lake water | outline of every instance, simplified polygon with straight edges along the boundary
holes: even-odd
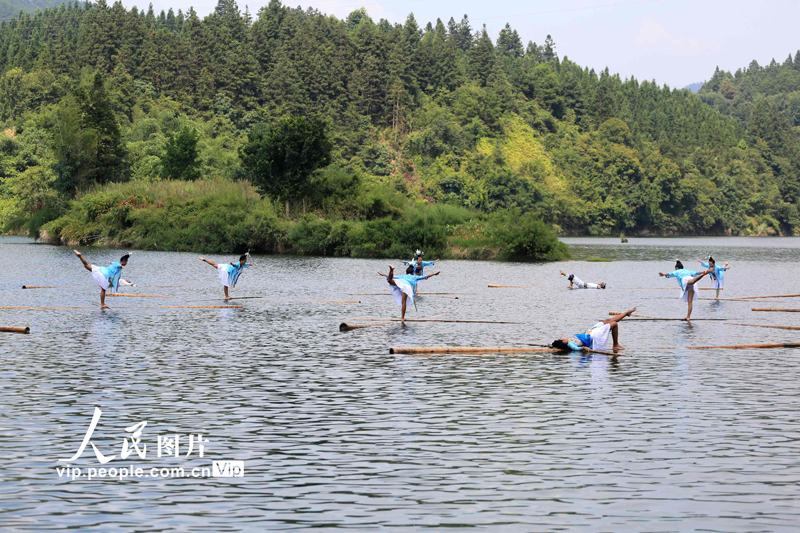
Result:
[[[576,261],[552,264],[443,261],[442,275],[420,283],[420,291],[467,293],[453,299],[422,295],[408,317],[519,321],[525,324],[399,323],[341,333],[338,324],[351,318],[400,316],[392,297],[348,295],[386,292],[385,260],[258,256],[241,278],[235,294],[289,300],[361,300],[360,304],[241,300],[242,309],[126,309],[0,310],[0,326],[30,326],[32,335],[0,334],[0,531],[91,529],[99,531],[248,531],[316,529],[485,529],[493,531],[792,531],[800,521],[800,350],[686,350],[683,346],[799,341],[800,331],[731,326],[710,322],[624,321],[619,329],[628,357],[542,353],[417,356],[388,354],[393,346],[522,346],[579,333],[614,311],[637,306],[640,314],[681,318],[686,312],[676,290],[626,290],[618,287],[678,287],[656,273],[670,271],[677,256],[690,268],[711,251],[719,262],[731,261],[723,297],[800,293],[800,238],[633,239],[626,246],[613,239],[569,239]],[[0,237],[0,306],[93,306],[100,293],[70,249],[33,244],[29,239]],[[173,299],[108,298],[112,307],[215,304],[222,293],[215,271],[189,253],[135,252],[124,274],[141,285],[193,285],[175,288],[131,288],[126,292],[169,296]],[[86,479],[89,468],[102,468],[90,444],[79,458],[67,464],[86,435],[95,406],[103,413],[90,441],[105,455],[117,455],[104,468],[203,468],[215,461],[244,461],[244,477],[158,477]],[[800,314],[751,312],[750,307],[800,307],[800,298],[773,302],[697,301],[693,316],[753,324],[799,325]],[[120,457],[127,429],[142,421],[146,457]],[[607,281],[609,290],[569,291],[559,268],[589,281]],[[178,434],[180,457],[157,457],[158,438]],[[88,261],[102,265],[119,257],[119,250],[82,249]],[[189,434],[205,438],[203,459],[196,449],[186,458]],[[74,481],[56,471],[68,464],[84,472]],[[487,289],[489,283],[540,287],[535,289]],[[21,290],[21,285],[57,285],[63,289]],[[588,257],[612,258],[614,262],[585,262]],[[232,261],[234,256],[209,256],[213,260]]]

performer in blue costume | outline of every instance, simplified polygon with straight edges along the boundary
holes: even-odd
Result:
[[[88,263],[79,251],[75,250],[73,251],[81,261],[86,269],[90,271],[95,282],[101,289],[101,309],[109,307],[105,303],[105,299],[106,291],[110,289],[114,292],[117,292],[121,279],[122,268],[127,265],[130,254],[126,254],[121,257],[119,262],[115,262],[106,267],[99,267]],[[127,280],[123,280],[127,284],[131,284]]]
[[[724,266],[717,266],[713,257],[709,256],[708,261],[706,262],[699,259],[698,260],[704,268],[712,270],[711,277],[713,281],[713,285],[716,290],[716,295],[715,299],[719,300],[719,291],[724,288],[724,272],[729,269],[729,262],[726,262]]]
[[[401,306],[401,321],[404,322],[407,305],[407,301],[410,297],[412,303],[414,303],[418,282],[440,274],[440,272],[436,272],[425,276],[418,276],[411,273],[395,277],[394,274],[394,267],[389,264],[389,271],[388,275],[379,272],[379,275],[386,277],[387,281],[391,287],[392,293],[398,305]],[[408,270],[411,270],[411,265]]]
[[[252,266],[252,262],[248,263],[247,261],[249,253],[240,256],[238,263],[218,264],[203,257],[199,257],[200,260],[212,266],[217,269],[220,281],[224,288],[225,299],[230,299],[229,292],[229,288],[234,289],[243,270]]]
[[[413,265],[414,269],[413,273],[418,276],[424,276],[424,267],[430,266],[434,266],[440,259],[433,261],[422,261],[423,252],[419,250],[416,250],[415,257],[412,261],[403,261],[397,260],[405,266],[409,266]]]
[[[618,342],[618,323],[636,311],[636,307],[625,312],[603,321],[596,324],[588,331],[569,338],[563,338],[553,341],[552,346],[558,349],[565,350],[584,351],[597,350],[601,351],[606,349],[609,334],[611,334],[613,341],[613,351],[625,350]]]
[[[659,272],[659,276],[669,278],[676,278],[681,289],[681,293],[680,297],[682,301],[687,302],[688,306],[687,315],[685,319],[689,323],[693,307],[693,301],[695,294],[699,292],[696,283],[706,275],[712,272],[711,270],[702,271],[691,271],[684,269],[681,261],[676,260],[675,271],[666,274]]]

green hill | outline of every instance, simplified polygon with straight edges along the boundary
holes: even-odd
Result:
[[[423,237],[393,233],[399,223],[428,228],[451,244],[496,243],[502,227],[522,218],[540,219],[566,234],[793,234],[800,231],[796,197],[800,191],[800,152],[789,132],[769,130],[771,107],[754,113],[748,123],[692,93],[587,68],[559,55],[553,38],[526,45],[508,24],[495,39],[482,28],[472,28],[467,17],[419,24],[411,14],[403,25],[372,20],[362,8],[341,21],[312,9],[289,8],[274,0],[255,14],[241,11],[232,0],[220,0],[214,12],[201,20],[193,10],[155,14],[107,4],[52,9],[5,24],[0,32],[0,119],[7,134],[0,142],[0,221],[7,229],[31,227],[62,216],[45,228],[72,241],[141,242],[169,217],[147,214],[170,201],[169,190],[180,199],[206,197],[213,188],[163,183],[182,174],[167,171],[166,157],[177,149],[177,136],[197,143],[191,174],[211,183],[264,182],[239,156],[260,125],[277,126],[287,117],[322,117],[334,146],[329,165],[314,176],[314,187],[298,188],[287,198],[260,195],[258,202],[291,201],[291,217],[278,216],[275,228],[251,231],[271,234],[262,246],[276,250],[299,243],[315,252],[364,255],[388,253],[390,242],[368,243],[380,239],[384,222],[386,239],[415,241]],[[247,206],[252,189],[219,186]],[[221,215],[212,222],[223,229],[232,222]]]
[[[0,0],[0,21],[8,20],[14,17],[18,17],[21,12],[33,14],[36,11],[56,6],[60,6],[64,0]]]

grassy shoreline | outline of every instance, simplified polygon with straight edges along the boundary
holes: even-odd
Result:
[[[187,251],[202,253],[240,253],[247,251],[272,254],[396,259],[410,256],[418,248],[424,250],[427,257],[485,260],[497,259],[558,260],[569,258],[569,248],[558,240],[552,228],[532,215],[515,212],[499,212],[487,215],[452,206],[415,203],[400,195],[382,188],[366,189],[360,194],[332,204],[329,197],[326,210],[313,202],[296,206],[294,216],[285,219],[280,205],[260,194],[246,181],[201,180],[189,181],[130,182],[94,188],[71,201],[65,213],[30,232],[46,243],[70,246],[101,246],[125,249]]]

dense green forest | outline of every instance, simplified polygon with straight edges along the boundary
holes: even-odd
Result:
[[[20,15],[20,12],[33,13],[38,10],[60,5],[63,1],[59,0],[0,0],[0,20],[7,20]]]
[[[220,0],[213,12],[201,20],[192,8],[185,13],[128,10],[119,3],[67,4],[0,24],[0,224],[7,231],[40,232],[53,241],[169,249],[230,250],[250,247],[267,251],[369,256],[395,255],[418,246],[467,257],[493,256],[500,248],[512,255],[555,258],[563,254],[548,226],[563,234],[799,234],[800,156],[796,119],[800,60],[735,74],[717,73],[698,95],[577,65],[559,54],[552,37],[525,45],[508,23],[495,39],[463,18],[420,25],[411,14],[403,25],[372,20],[362,8],[341,21],[312,9],[289,8],[274,0],[254,14],[240,10],[233,0]]]

